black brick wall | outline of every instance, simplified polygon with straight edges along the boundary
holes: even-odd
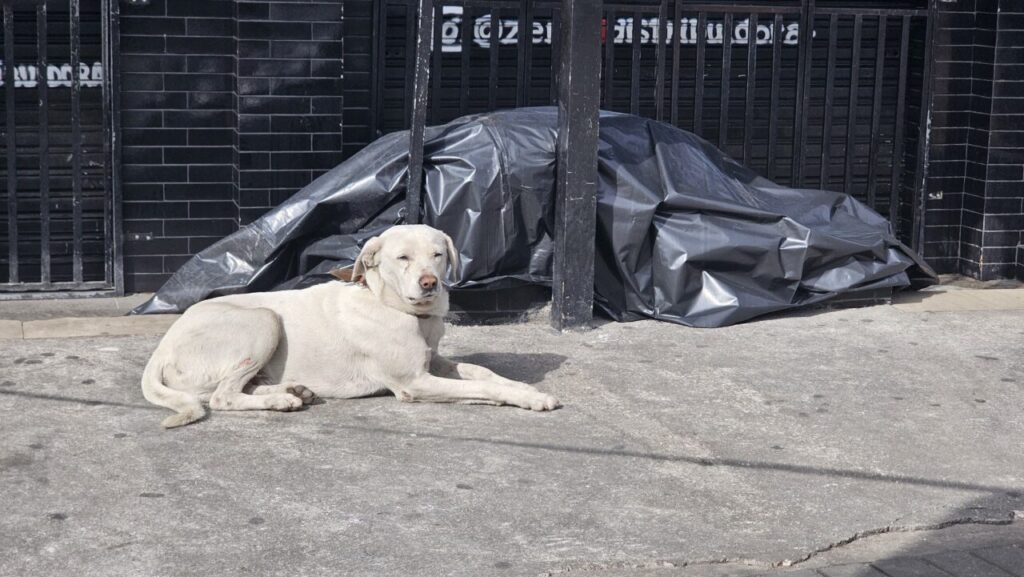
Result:
[[[344,46],[345,77],[343,118],[344,130],[343,152],[346,157],[354,154],[379,135],[371,134],[369,123],[371,69],[373,38],[373,0],[345,0],[345,15],[343,33],[345,41]]]
[[[936,25],[935,40],[933,47],[935,57],[933,111],[928,188],[933,197],[929,202],[924,253],[933,266],[941,272],[957,272],[959,267],[961,232],[961,214],[964,193],[968,147],[967,142],[974,114],[973,81],[975,73],[974,41],[976,25],[974,0],[961,0],[952,4],[942,4]],[[941,199],[934,198],[941,192]]]
[[[1014,0],[957,0],[941,3],[935,51],[936,73],[931,158],[933,165],[928,181],[929,202],[928,207],[925,255],[940,272],[965,274],[985,280],[1024,276],[1020,267],[1024,226],[1024,3]]]
[[[244,225],[254,220],[342,160],[342,128],[343,77],[342,39],[343,5],[341,1],[317,3],[239,1],[237,78],[238,96],[238,199],[240,223]]]
[[[243,0],[154,0],[147,6],[123,6],[121,20],[123,170],[126,290],[133,291],[155,290],[191,255],[254,219],[342,160],[342,2],[251,2]]]
[[[995,35],[988,150],[984,196],[984,214],[981,230],[980,279],[1011,277],[1015,274],[1024,281],[1024,271],[1017,266],[1024,252],[1024,188],[1024,2],[1000,0],[997,13],[989,12],[988,18],[997,20],[997,31]]]
[[[127,291],[155,290],[190,255],[259,216],[376,137],[369,129],[372,0],[274,1],[224,0],[152,0],[148,6],[122,5],[121,31],[124,215]],[[1024,227],[1024,13],[1024,4],[1017,0],[946,0],[940,2],[934,47],[935,94],[931,138],[925,255],[942,272],[959,272],[985,278],[1024,275],[1021,231]]]
[[[177,0],[154,0],[146,7],[123,6],[121,21],[122,139],[126,290],[134,291],[154,290],[192,254],[237,228],[239,215],[234,174],[236,116],[235,107],[235,1],[226,0],[185,1]]]

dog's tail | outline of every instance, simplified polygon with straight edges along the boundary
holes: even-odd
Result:
[[[175,428],[194,422],[204,417],[206,413],[198,397],[192,394],[167,387],[163,382],[162,377],[164,363],[158,354],[152,357],[145,368],[142,378],[142,389],[144,397],[151,403],[176,411],[176,414],[166,418],[161,423],[164,428]]]

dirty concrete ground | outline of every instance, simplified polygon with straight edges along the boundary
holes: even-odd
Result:
[[[296,413],[221,413],[179,430],[162,431],[158,423],[169,412],[146,403],[138,387],[141,370],[158,336],[1,340],[0,352],[0,575],[282,575],[485,576],[562,574],[673,577],[810,573],[871,576],[888,562],[966,550],[1013,557],[1024,533],[1014,514],[1024,510],[1024,310],[920,312],[916,308],[880,307],[787,315],[727,328],[702,331],[658,322],[608,323],[586,333],[556,334],[543,321],[495,327],[451,327],[442,347],[447,355],[482,364],[559,396],[565,407],[549,414],[494,407],[401,404],[391,397],[326,402]],[[961,573],[928,561],[933,575],[983,575],[968,566],[985,553],[970,553]],[[1015,569],[1003,563],[984,570],[1005,577]]]

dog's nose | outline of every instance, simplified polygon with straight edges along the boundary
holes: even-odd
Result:
[[[423,290],[432,290],[436,288],[438,281],[437,277],[431,274],[423,274],[419,280],[419,284]]]

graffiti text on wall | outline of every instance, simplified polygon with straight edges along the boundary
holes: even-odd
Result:
[[[48,87],[72,87],[72,66],[66,63],[58,65],[47,65],[46,78]],[[39,68],[34,64],[14,66],[14,88],[34,88],[38,86],[39,80]],[[95,62],[91,64],[80,63],[79,68],[80,85],[84,88],[94,88],[102,86],[103,78],[103,70],[101,62]],[[0,60],[0,86],[4,85],[5,71],[5,64]]]
[[[444,6],[441,30],[442,52],[462,52],[461,28],[463,8],[459,6]],[[777,31],[771,21],[757,24],[756,41],[758,45],[774,44],[777,40],[786,45],[797,45],[799,40],[799,22],[784,23]],[[606,21],[602,32],[603,42],[610,37],[613,44],[630,44],[634,42],[633,17],[617,18],[609,27]],[[491,40],[491,15],[477,17],[472,24],[473,43],[482,48],[489,48]],[[500,44],[507,45],[518,43],[519,23],[514,19],[499,19],[497,34]],[[659,41],[659,18],[641,18],[638,41],[642,44],[653,44]],[[680,21],[678,38],[681,44],[696,44],[699,30],[697,18],[684,18]],[[551,44],[554,31],[550,21],[534,20],[532,28],[532,44]],[[731,33],[732,44],[743,45],[750,43],[751,33],[749,19],[735,21]],[[710,21],[706,23],[706,44],[711,45],[722,45],[725,32],[723,21]],[[670,20],[665,23],[665,42],[670,43],[675,37],[675,23]]]

